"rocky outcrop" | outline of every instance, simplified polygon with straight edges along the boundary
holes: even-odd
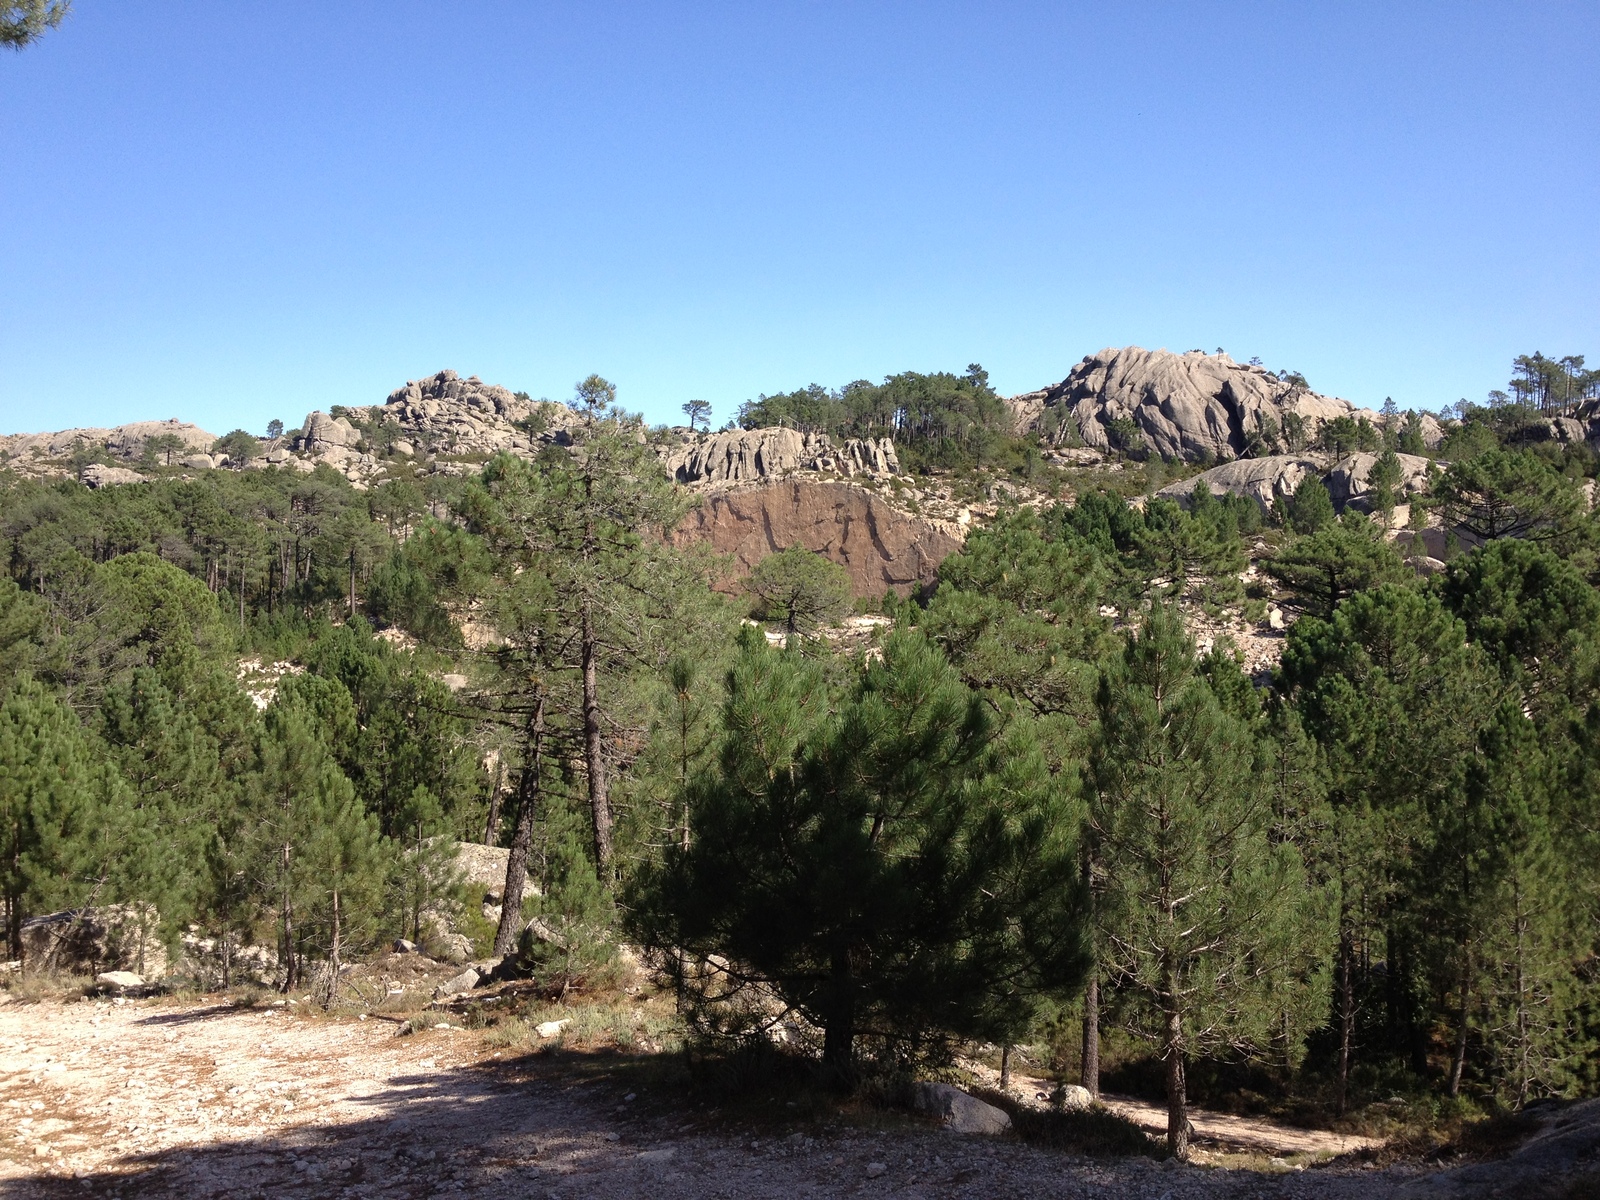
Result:
[[[84,485],[92,489],[97,489],[113,485],[146,482],[146,476],[127,468],[96,463],[85,467],[80,474],[80,478]]]
[[[804,470],[834,473],[849,477],[863,474],[882,477],[899,473],[899,463],[893,442],[888,437],[876,440],[850,439],[838,445],[825,433],[804,433],[786,428],[724,431],[665,450],[662,463],[677,482],[688,485],[738,485],[768,481]]]
[[[1235,459],[1251,451],[1291,450],[1287,426],[1299,423],[1306,437],[1313,437],[1322,424],[1337,417],[1364,417],[1376,423],[1379,415],[1279,378],[1257,365],[1235,363],[1227,354],[1182,353],[1127,347],[1087,356],[1060,383],[1010,399],[1019,432],[1037,431],[1051,441],[1070,442],[1076,437],[1089,447],[1150,454],[1188,461]],[[1435,445],[1443,432],[1432,417],[1423,417],[1424,440]]]
[[[383,405],[349,410],[361,420],[398,425],[406,454],[429,453],[460,455],[489,455],[503,451],[533,453],[542,442],[569,440],[569,431],[583,419],[566,405],[532,400],[501,386],[485,383],[475,376],[463,379],[453,370],[443,370],[423,380],[412,381],[391,393]]]
[[[1366,452],[1344,457],[1328,469],[1312,457],[1287,455],[1269,456],[1227,463],[1157,490],[1154,495],[1187,504],[1196,486],[1202,483],[1214,494],[1228,493],[1252,498],[1265,510],[1270,509],[1276,497],[1288,498],[1308,475],[1322,479],[1337,509],[1353,506],[1360,511],[1371,510],[1369,474],[1378,457]],[[1427,491],[1429,485],[1428,474],[1434,460],[1410,455],[1399,455],[1403,474],[1396,492],[1396,502],[1404,503],[1407,497]]]
[[[1289,497],[1308,475],[1321,476],[1321,468],[1315,460],[1299,456],[1285,455],[1240,460],[1231,462],[1159,489],[1154,495],[1186,504],[1197,484],[1203,482],[1213,494],[1227,493],[1251,497],[1265,510],[1270,509],[1276,497]]]
[[[1363,512],[1372,508],[1369,475],[1379,456],[1371,453],[1359,452],[1339,461],[1323,478],[1336,507],[1342,509],[1351,504]],[[1435,466],[1433,460],[1418,456],[1397,455],[1402,469],[1401,481],[1395,490],[1395,501],[1403,503],[1410,496],[1426,492],[1429,486],[1429,470]]]
[[[163,421],[141,421],[110,428],[76,428],[56,432],[16,434],[0,437],[0,453],[8,465],[25,466],[32,461],[68,458],[82,447],[103,447],[113,456],[125,460],[134,460],[142,455],[146,441],[155,436],[172,435],[179,439],[180,447],[174,455],[210,451],[218,436],[193,425],[173,420]]]
[[[799,544],[843,565],[849,571],[854,596],[880,597],[889,589],[903,596],[932,581],[942,560],[962,547],[961,537],[927,520],[901,512],[868,489],[839,482],[792,481],[762,487],[715,492],[685,518],[673,538],[680,545],[706,541],[716,551],[732,556],[736,577],[742,577],[766,555]]]

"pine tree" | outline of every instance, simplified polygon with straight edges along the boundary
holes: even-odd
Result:
[[[315,708],[292,693],[277,700],[265,712],[260,743],[258,772],[250,781],[250,852],[254,890],[268,903],[277,923],[285,993],[303,985],[308,952],[335,956],[342,952],[350,927],[360,928],[381,896],[384,846],[375,822],[361,809],[351,785],[317,731]]]
[[[765,983],[824,1031],[824,1060],[848,1077],[861,1034],[911,1052],[955,1035],[1014,1042],[1040,998],[1068,992],[1081,981],[1084,963],[1071,813],[1021,724],[1003,728],[921,635],[903,631],[888,639],[882,662],[868,666],[831,705],[820,666],[747,637],[731,677],[720,763],[692,788],[692,842],[643,874],[629,896],[633,929],[648,947],[685,951],[693,962],[728,961],[734,979]],[[717,980],[693,973],[685,982],[704,1018]]]
[[[15,684],[0,709],[0,886],[4,893],[7,940],[12,958],[22,958],[21,926],[26,915],[70,907],[143,899],[158,856],[154,828],[134,806],[126,785],[68,707],[40,684],[26,679]]]
[[[789,635],[813,633],[818,626],[834,620],[848,609],[850,598],[849,574],[843,567],[797,543],[762,559],[745,580],[745,586],[759,601],[759,615],[768,620],[781,621]]]
[[[1273,795],[1257,773],[1257,745],[1248,724],[1223,710],[1208,683],[1196,673],[1192,647],[1176,612],[1158,607],[1128,643],[1122,662],[1104,675],[1098,702],[1100,724],[1090,761],[1091,811],[1108,881],[1101,922],[1105,967],[1140,1004],[1129,1013],[1132,1029],[1157,1043],[1167,1068],[1168,1146],[1175,1157],[1186,1157],[1189,1137],[1185,1059],[1218,1044],[1270,1046],[1282,1008],[1280,996],[1305,982],[1297,964],[1314,954],[1322,935],[1323,897],[1310,885],[1298,846],[1275,838]]]

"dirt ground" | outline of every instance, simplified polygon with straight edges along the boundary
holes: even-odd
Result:
[[[400,1037],[390,1021],[303,1015],[291,1008],[101,1000],[0,1004],[0,1191],[6,1197],[108,1196],[259,1197],[761,1197],[852,1196],[1145,1198],[1149,1200],[1268,1197],[1375,1200],[1418,1178],[1420,1167],[1363,1168],[1355,1163],[1250,1171],[1132,1159],[1089,1160],[999,1139],[964,1138],[905,1117],[869,1123],[829,1113],[785,1116],[710,1110],[649,1080],[667,1077],[641,1068],[648,1056],[510,1054],[475,1030],[428,1028]]]

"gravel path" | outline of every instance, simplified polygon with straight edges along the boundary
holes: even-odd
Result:
[[[1376,1200],[1417,1175],[1416,1169],[1325,1168],[1269,1174],[1133,1160],[1086,1160],[1003,1140],[962,1138],[910,1120],[873,1130],[837,1121],[776,1123],[696,1108],[683,1096],[648,1094],[633,1076],[565,1057],[504,1057],[476,1032],[437,1029],[399,1038],[390,1022],[301,1016],[289,1010],[87,1001],[0,1005],[0,1194],[9,1197],[98,1196],[269,1197],[636,1197],[1057,1197],[1150,1200],[1259,1197]]]

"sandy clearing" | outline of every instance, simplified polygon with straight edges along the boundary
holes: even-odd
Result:
[[[489,1197],[802,1197],[806,1196],[1123,1197],[1174,1200],[1259,1197],[1373,1199],[1415,1175],[1410,1171],[1315,1170],[1275,1175],[1188,1167],[1139,1160],[1095,1161],[1043,1151],[1011,1141],[962,1138],[918,1124],[873,1131],[838,1123],[745,1124],[737,1113],[712,1117],[679,1096],[623,1095],[626,1081],[574,1070],[570,1060],[500,1058],[476,1033],[437,1030],[400,1038],[389,1022],[308,1018],[283,1010],[87,1001],[0,1006],[0,1194],[11,1197],[180,1195],[184,1197],[418,1197],[456,1194]]]

